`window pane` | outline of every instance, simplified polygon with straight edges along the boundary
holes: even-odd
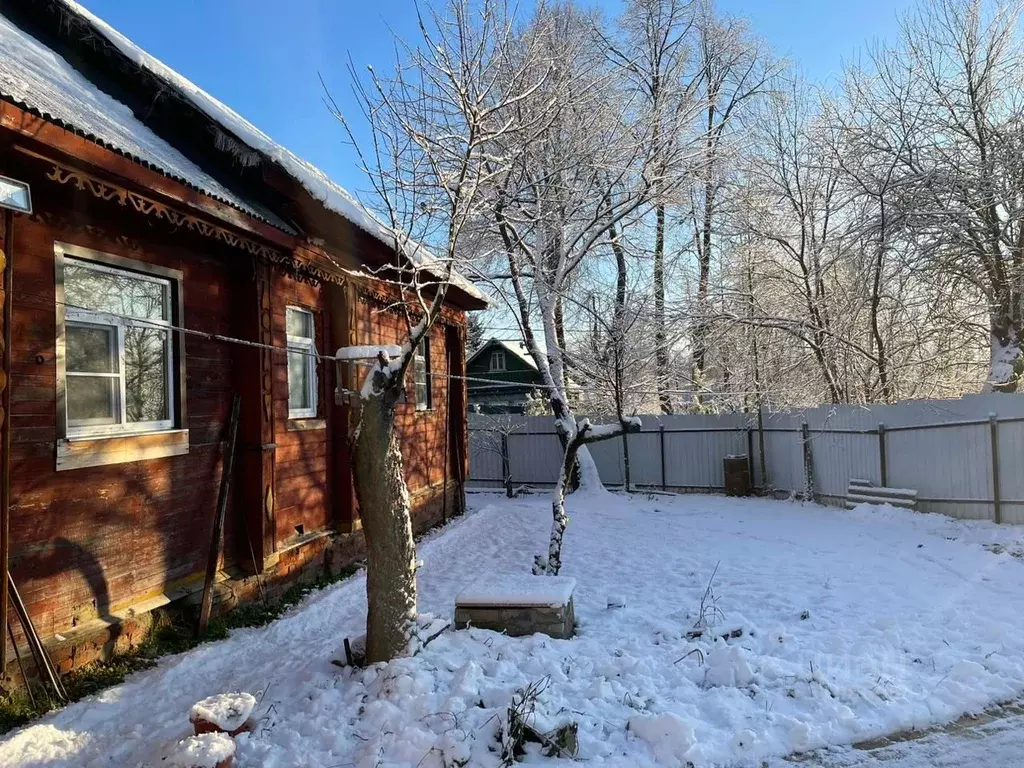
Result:
[[[111,327],[79,326],[68,324],[66,328],[66,369],[72,372],[117,373],[116,336],[116,329]]]
[[[127,422],[163,421],[170,418],[168,403],[167,380],[168,367],[167,352],[167,332],[150,328],[126,327],[124,333],[125,394],[126,398],[125,409]]]
[[[115,388],[119,386],[119,379],[111,377],[70,376],[67,379],[67,413],[69,423],[73,424],[85,422],[100,423],[113,423],[117,421],[114,405]]]
[[[291,308],[287,308],[286,315],[287,335],[312,339],[314,337],[312,325],[312,315],[308,312]]]
[[[429,352],[428,341],[424,340],[418,347],[414,356],[413,374],[415,387],[415,402],[417,410],[425,410],[431,408],[430,397],[429,372]]]
[[[308,409],[312,407],[310,397],[310,384],[308,358],[305,354],[289,351],[288,356],[289,398],[289,408],[293,410]]]
[[[67,258],[64,269],[65,302],[72,308],[79,308],[144,319],[167,319],[167,298],[168,284],[140,278],[128,272],[113,273],[90,268],[83,263]]]

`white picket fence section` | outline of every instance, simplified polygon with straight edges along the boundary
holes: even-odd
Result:
[[[763,414],[763,431],[759,433],[756,414],[642,416],[642,431],[628,436],[631,483],[635,488],[714,492],[724,489],[723,457],[746,453],[750,460],[752,483],[757,488],[802,494],[807,486],[805,450],[810,454],[811,483],[815,499],[841,507],[851,478],[865,478],[878,485],[918,490],[919,509],[964,518],[1024,524],[1024,395],[974,395],[955,400],[908,401],[890,405],[860,406],[822,406],[806,410]],[[540,486],[553,484],[563,455],[550,417],[469,415],[470,483],[480,488],[501,486],[504,444],[513,483]],[[590,447],[605,485],[624,485],[623,439],[617,438]],[[759,446],[763,437],[766,477],[762,477]]]

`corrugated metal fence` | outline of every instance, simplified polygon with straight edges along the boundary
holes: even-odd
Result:
[[[823,406],[801,411],[764,414],[760,431],[755,414],[644,416],[642,432],[627,436],[632,486],[683,491],[722,491],[724,456],[748,454],[753,485],[777,491],[803,493],[808,481],[805,467],[809,465],[813,494],[821,502],[842,505],[850,478],[865,478],[878,485],[918,490],[920,509],[965,518],[1024,524],[1024,395],[977,395],[955,400],[913,401],[877,406]],[[479,486],[501,486],[504,453],[514,484],[553,485],[563,454],[550,417],[470,415],[470,481]],[[617,438],[590,446],[604,484],[619,487],[624,483],[623,439]],[[765,478],[759,448],[763,439]]]

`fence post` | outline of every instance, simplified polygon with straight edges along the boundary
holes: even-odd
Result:
[[[751,489],[756,487],[755,479],[756,480],[754,467],[753,450],[753,434],[752,429],[748,426],[746,429],[748,466]]]
[[[757,428],[758,430],[758,443],[759,463],[761,475],[761,490],[763,494],[769,486],[768,480],[767,463],[765,447],[763,413],[763,407],[759,403],[758,408]]]
[[[994,510],[994,520],[997,524],[1001,523],[1001,502],[998,445],[998,422],[996,413],[989,413],[990,432],[993,488]]]
[[[805,486],[804,495],[806,500],[813,501],[814,495],[814,483],[812,457],[808,424],[804,421],[801,425],[801,432],[804,466]]]
[[[661,478],[661,490],[665,491],[667,487],[666,480],[666,470],[665,447],[665,427],[663,423],[659,427],[660,460]]]
[[[878,448],[880,468],[880,485],[884,487],[888,485],[887,478],[886,443],[886,431],[884,423],[879,423],[878,428]]]

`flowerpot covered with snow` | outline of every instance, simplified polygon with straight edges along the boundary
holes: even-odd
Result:
[[[215,695],[196,703],[191,709],[190,718],[196,735],[213,732],[221,732],[234,736],[241,732],[250,731],[252,727],[249,718],[256,704],[255,696],[244,692],[232,692]]]
[[[165,764],[168,768],[229,768],[233,761],[236,747],[232,738],[224,733],[210,732],[199,735],[190,736],[178,742],[167,756]]]

